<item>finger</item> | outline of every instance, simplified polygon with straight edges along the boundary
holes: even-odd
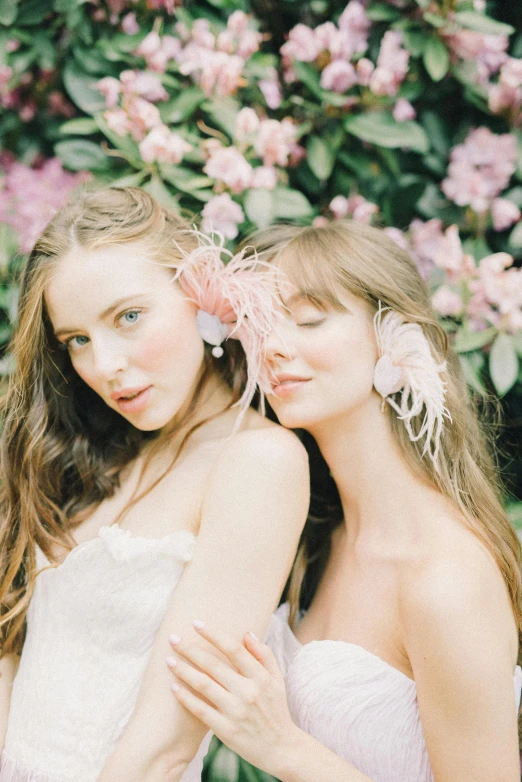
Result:
[[[232,666],[229,662],[204,649],[196,643],[187,643],[178,636],[169,636],[169,642],[176,653],[208,675],[228,691],[234,691],[239,685],[239,680],[243,678]]]
[[[239,673],[249,678],[255,677],[265,672],[262,665],[257,661],[241,642],[236,640],[233,636],[215,628],[210,629],[207,624],[199,620],[194,620],[193,624],[195,631],[211,644],[229,660]]]
[[[227,724],[226,719],[217,710],[197,696],[181,685],[173,682],[172,687],[173,693],[178,702],[182,705],[199,720],[206,725],[217,735],[223,734]]]
[[[179,679],[190,687],[195,693],[204,697],[209,702],[226,714],[231,710],[232,700],[230,693],[226,690],[212,678],[205,673],[197,670],[192,666],[182,660],[179,660],[174,657],[168,657],[166,661],[169,668],[176,676]]]
[[[278,678],[282,678],[283,676],[276,659],[270,647],[263,643],[250,631],[245,634],[244,644],[247,649],[263,666],[269,674]]]

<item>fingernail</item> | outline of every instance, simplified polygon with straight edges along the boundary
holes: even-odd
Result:
[[[254,640],[259,642],[259,638],[253,632],[249,630],[248,633]]]
[[[205,622],[201,620],[197,619],[196,619],[192,621],[194,628],[200,630],[204,628],[205,624]]]
[[[179,635],[175,634],[171,634],[168,638],[169,643],[173,645],[176,645],[180,643],[181,639]]]
[[[171,684],[171,687],[174,692],[176,692],[180,690],[180,685],[174,682],[174,683]]]
[[[169,667],[175,667],[177,664],[177,660],[175,657],[171,656],[170,656],[166,658],[166,662]]]

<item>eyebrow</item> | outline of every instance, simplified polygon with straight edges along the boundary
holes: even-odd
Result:
[[[145,294],[138,294],[132,295],[121,298],[114,302],[99,315],[99,320],[103,320],[110,316],[113,312],[126,303],[144,298]],[[62,336],[76,332],[79,329],[65,327],[57,330],[54,332],[56,337],[58,338]]]

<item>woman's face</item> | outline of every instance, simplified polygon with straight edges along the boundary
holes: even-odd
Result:
[[[293,296],[286,301],[282,325],[271,337],[268,345],[267,358],[279,382],[275,383],[269,400],[281,424],[290,428],[316,429],[318,425],[347,415],[367,404],[378,404],[378,399],[372,391],[374,369],[378,355],[372,320],[373,312],[365,301],[347,292],[342,296],[342,302],[346,307],[345,311],[320,308],[301,295]]]
[[[90,251],[74,250],[60,261],[46,290],[45,301],[56,337],[69,353],[74,368],[78,374],[106,403],[139,429],[149,431],[160,429],[175,418],[189,402],[201,375],[204,352],[204,346],[196,326],[196,306],[186,299],[179,285],[172,281],[172,271],[147,259],[138,244]]]

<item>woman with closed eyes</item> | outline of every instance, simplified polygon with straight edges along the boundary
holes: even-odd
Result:
[[[13,346],[16,365],[5,404],[1,454],[0,593],[1,617],[0,706],[1,782],[194,782],[200,780],[207,728],[171,697],[164,660],[173,626],[198,643],[190,621],[195,614],[211,615],[238,640],[250,626],[264,632],[289,572],[306,514],[309,498],[306,452],[294,435],[264,418],[250,406],[257,382],[268,386],[260,361],[273,319],[273,283],[240,255],[222,263],[222,248],[190,229],[184,221],[137,188],[113,189],[85,194],[64,208],[44,231],[30,255],[22,279],[18,326]]]
[[[355,223],[339,222],[322,227],[268,229],[252,239],[259,253],[288,275],[294,288],[281,294],[282,328],[267,341],[266,356],[275,377],[269,399],[281,425],[305,431],[317,452],[312,464],[312,488],[322,465],[322,499],[314,497],[284,604],[276,611],[263,644],[250,632],[239,646],[211,615],[197,617],[193,627],[208,644],[204,650],[180,630],[166,662],[173,674],[173,697],[206,724],[236,753],[285,782],[517,782],[521,777],[516,724],[522,678],[517,662],[519,634],[522,628],[520,546],[502,508],[494,467],[455,356],[431,308],[428,293],[411,259],[380,230]]]

